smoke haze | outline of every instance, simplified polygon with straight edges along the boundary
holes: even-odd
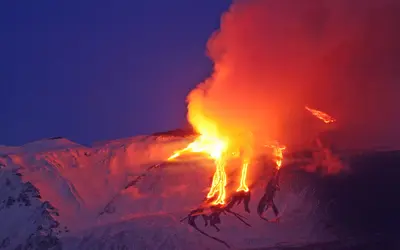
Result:
[[[317,133],[331,127],[314,118],[304,109],[304,105],[324,111],[336,118],[338,122],[335,126],[346,135],[344,143],[355,146],[398,146],[400,142],[400,133],[396,133],[399,122],[397,109],[400,103],[400,91],[399,87],[400,73],[400,37],[399,33],[400,15],[400,4],[394,0],[309,0],[305,1],[283,0],[239,0],[233,2],[230,9],[222,16],[220,29],[211,36],[208,45],[208,53],[214,63],[214,72],[211,77],[199,85],[188,96],[189,121],[194,118],[192,114],[200,111],[216,122],[220,131],[251,131],[256,139],[261,141],[275,139],[288,144],[304,143]]]

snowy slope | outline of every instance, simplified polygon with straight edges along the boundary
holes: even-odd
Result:
[[[0,156],[3,155],[12,154],[18,152],[19,148],[20,147],[15,147],[0,145]]]
[[[40,249],[41,247],[47,249],[60,249],[60,242],[58,238],[67,228],[63,228],[57,220],[58,212],[48,201],[41,200],[41,196],[39,190],[29,182],[22,182],[21,175],[18,170],[10,167],[3,166],[0,173],[0,181],[1,185],[0,194],[0,215],[1,221],[0,240],[0,249]]]
[[[0,207],[1,218],[9,218],[10,222],[0,224],[0,246],[6,249],[14,249],[16,245],[27,241],[32,233],[37,235],[37,224],[58,224],[58,234],[52,233],[44,237],[54,237],[54,243],[59,240],[65,249],[97,249],[101,246],[105,249],[225,249],[224,245],[209,239],[195,231],[185,223],[179,221],[191,210],[197,207],[206,195],[214,169],[212,162],[201,157],[185,157],[175,162],[171,162],[151,171],[135,186],[124,190],[125,185],[146,171],[149,166],[162,162],[175,150],[186,146],[190,138],[155,136],[140,136],[131,138],[99,143],[91,147],[84,147],[63,139],[45,140],[26,145],[1,158],[1,184],[0,197],[7,205],[8,197],[18,201],[21,193],[27,193],[31,201],[31,206],[13,204],[19,208],[11,210]],[[213,235],[225,240],[235,249],[252,249],[282,245],[300,245],[334,241],[336,237],[327,226],[329,204],[321,204],[315,195],[315,187],[306,182],[291,168],[284,169],[282,173],[282,190],[276,199],[276,204],[284,212],[280,224],[271,224],[261,220],[256,215],[255,210],[264,188],[270,169],[265,169],[262,164],[255,162],[249,172],[249,179],[253,181],[251,207],[252,213],[246,216],[252,227],[248,227],[232,216],[222,216],[221,232],[216,232],[211,228],[202,228]],[[45,204],[53,204],[59,216],[44,212]],[[238,179],[237,173],[229,170],[230,179],[234,181]],[[229,183],[228,188],[235,189],[236,183]],[[240,205],[235,211],[245,214]],[[25,191],[31,188],[37,191]],[[107,204],[109,209],[103,212]],[[8,186],[10,180],[13,184]]]

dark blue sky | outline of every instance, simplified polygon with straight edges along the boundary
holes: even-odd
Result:
[[[101,0],[91,1],[44,1],[1,1],[0,6],[0,72],[1,96],[0,100],[1,114],[0,145],[17,145],[43,138],[55,136],[62,136],[81,143],[90,143],[94,141],[125,137],[177,128],[185,122],[185,97],[191,88],[208,76],[212,64],[206,56],[206,42],[212,32],[218,28],[221,14],[228,8],[231,1],[225,0],[156,0],[136,1],[132,0],[110,1]]]

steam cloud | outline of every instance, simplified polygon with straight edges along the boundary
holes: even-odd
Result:
[[[201,109],[204,115],[216,121],[220,130],[251,131],[258,140],[276,139],[289,144],[303,143],[313,137],[314,133],[329,128],[304,110],[305,105],[319,109],[330,114],[338,120],[337,128],[345,134],[345,144],[356,146],[399,146],[400,141],[398,109],[400,102],[400,35],[399,31],[400,17],[400,3],[396,0],[309,0],[305,1],[283,0],[236,0],[222,17],[220,30],[211,37],[208,44],[208,52],[214,63],[214,74],[190,93],[188,97],[189,121],[191,112]]]

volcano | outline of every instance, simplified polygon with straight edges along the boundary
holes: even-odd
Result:
[[[200,155],[188,155],[150,170],[149,167],[163,162],[176,150],[186,147],[192,140],[193,135],[173,131],[98,143],[90,147],[79,145],[63,138],[55,138],[43,140],[19,147],[2,147],[1,168],[0,246],[4,249],[22,249],[29,247],[36,249],[133,249],[228,249],[225,245],[206,237],[181,220],[201,203],[208,191],[215,166],[212,161]],[[260,169],[251,185],[250,214],[241,205],[233,207],[231,211],[243,215],[250,227],[230,215],[221,215],[220,232],[206,226],[199,219],[196,225],[207,233],[224,241],[233,249],[375,249],[379,245],[387,249],[396,249],[399,218],[396,214],[400,207],[397,201],[397,181],[400,176],[400,151],[338,151],[337,155],[348,169],[334,175],[326,175],[317,171],[309,171],[303,167],[312,163],[312,149],[305,146],[303,151],[291,151],[288,147],[281,172],[281,189],[274,200],[281,213],[279,223],[269,223],[256,216],[257,204],[271,175],[273,167],[268,162],[268,155],[259,156],[253,162],[253,169]],[[124,187],[141,175],[141,180],[128,188]],[[231,179],[239,174],[227,169],[227,176]]]

